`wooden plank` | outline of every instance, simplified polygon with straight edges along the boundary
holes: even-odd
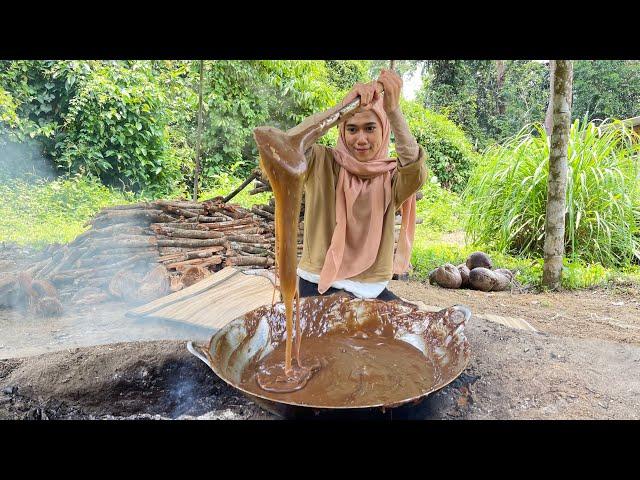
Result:
[[[159,309],[170,304],[187,297],[191,297],[201,293],[232,276],[240,273],[240,271],[232,267],[226,267],[195,284],[172,294],[161,298],[132,310],[127,313],[136,316],[145,315],[151,312]]]
[[[254,309],[270,303],[273,297],[273,284],[269,279],[259,276],[246,274],[232,267],[228,267],[188,288],[128,312],[127,316],[137,318],[149,318],[174,321],[197,326],[217,329],[221,328],[233,319],[237,318]]]

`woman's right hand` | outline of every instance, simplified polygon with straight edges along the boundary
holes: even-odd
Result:
[[[342,101],[342,106],[345,106],[360,96],[360,108],[363,110],[368,110],[372,108],[372,103],[379,98],[379,94],[377,88],[377,81],[373,81],[368,83],[356,83]]]

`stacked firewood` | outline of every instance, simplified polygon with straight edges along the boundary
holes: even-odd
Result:
[[[16,298],[26,305],[32,303],[33,282],[44,282],[56,291],[55,297],[66,298],[76,303],[97,303],[114,297],[137,303],[146,302],[193,284],[221,268],[233,266],[242,270],[256,268],[263,269],[273,267],[275,262],[275,233],[273,217],[274,209],[273,201],[265,205],[254,205],[251,210],[226,203],[219,197],[205,202],[162,200],[105,208],[88,222],[89,229],[67,245],[51,246],[41,260],[26,268],[1,275],[0,304],[16,303]]]

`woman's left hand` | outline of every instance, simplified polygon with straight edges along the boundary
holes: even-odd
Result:
[[[381,83],[384,87],[383,100],[383,107],[386,113],[389,114],[393,112],[398,108],[403,84],[402,79],[396,72],[392,70],[382,69],[377,81]]]

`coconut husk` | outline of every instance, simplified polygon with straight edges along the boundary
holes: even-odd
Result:
[[[460,273],[462,281],[460,288],[468,288],[470,285],[469,281],[469,277],[470,271],[466,264],[461,264],[457,266],[457,268]]]
[[[434,275],[435,280],[438,285],[445,288],[454,289],[460,288],[462,281],[461,275],[459,270],[454,265],[450,264],[445,264],[437,269]]]
[[[514,278],[514,275],[512,271],[508,269],[502,268],[498,269],[495,269],[494,272],[503,274],[505,276],[510,279],[510,280]]]
[[[494,271],[494,275],[496,276],[496,280],[495,284],[491,290],[493,292],[501,292],[505,290],[509,290],[511,287],[511,278],[503,273]]]
[[[486,253],[479,251],[471,253],[466,262],[466,266],[471,270],[479,267],[484,268],[491,270],[493,267],[492,262],[490,258]]]
[[[495,272],[486,268],[481,267],[477,267],[470,271],[469,279],[471,286],[475,289],[483,291],[488,292],[494,289],[497,284],[499,280],[497,277]]]

